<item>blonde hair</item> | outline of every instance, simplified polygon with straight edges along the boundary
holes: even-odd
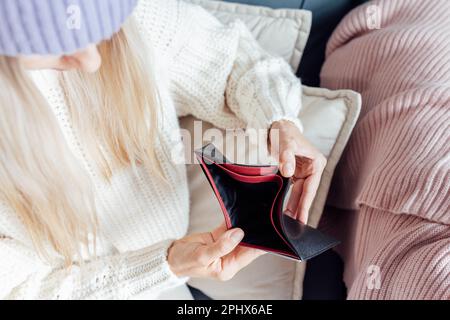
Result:
[[[87,173],[68,147],[52,110],[15,58],[0,57],[0,200],[13,209],[25,225],[33,242],[40,253],[48,257],[50,247],[63,256],[67,264],[71,264],[84,248],[89,250],[91,235],[94,240],[97,232],[96,204],[94,200],[92,184]],[[60,80],[65,96],[74,130],[80,137],[86,152],[106,179],[116,170],[124,167],[142,165],[157,177],[163,177],[156,156],[154,146],[158,137],[158,119],[159,97],[154,82],[150,51],[143,46],[133,21],[129,19],[122,29],[109,40],[100,44],[99,49],[102,59],[102,66],[98,72],[90,75],[79,71],[63,72]]]

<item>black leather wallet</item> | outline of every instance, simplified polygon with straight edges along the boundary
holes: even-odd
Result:
[[[244,231],[245,235],[241,245],[261,249],[271,253],[298,260],[305,261],[314,257],[337,245],[338,241],[327,235],[284,214],[284,203],[291,184],[291,179],[284,178],[279,171],[277,166],[250,166],[231,163],[217,150],[212,143],[195,152],[201,166],[220,204],[228,228],[240,228]]]

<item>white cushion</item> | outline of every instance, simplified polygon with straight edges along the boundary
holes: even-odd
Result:
[[[318,88],[312,88],[303,86],[303,106],[299,116],[305,128],[305,134],[313,144],[318,147],[328,160],[319,190],[310,212],[309,225],[317,226],[323,211],[333,173],[358,117],[361,103],[360,96],[356,93],[348,90],[334,91]],[[264,255],[237,274],[235,278],[228,282],[220,282],[203,279],[191,279],[188,283],[214,299],[292,299],[301,300],[303,279],[306,265],[272,255]],[[225,22],[239,19],[245,22],[265,49],[273,53],[281,55],[296,69],[301,57],[295,52],[303,52],[309,29],[310,15],[303,10],[273,10],[265,8],[203,0],[188,0],[202,5]],[[220,207],[203,173],[198,165],[188,165],[188,178],[191,195],[191,206],[190,233],[210,231],[224,221]],[[181,126],[193,132],[194,117],[180,119]],[[285,31],[289,29],[279,26],[297,26],[296,34]],[[285,52],[281,43],[287,43],[286,48],[291,46],[291,53]],[[225,148],[224,153],[232,162],[235,158],[228,154],[229,149]],[[213,126],[204,122],[202,126],[204,131]],[[251,148],[246,153],[257,152]],[[192,150],[194,146],[186,146]]]
[[[294,70],[298,68],[310,31],[312,18],[311,12],[306,10],[284,9],[275,10],[267,7],[254,6],[228,2],[204,0],[184,0],[188,2],[200,5],[213,14],[222,22],[226,24],[238,19],[244,22],[249,28],[258,40],[261,46],[270,53],[274,55],[283,57],[286,61],[290,63]]]

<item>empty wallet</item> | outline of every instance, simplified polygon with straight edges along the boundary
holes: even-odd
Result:
[[[277,166],[251,166],[231,163],[217,150],[212,143],[195,152],[201,166],[218,200],[226,221],[227,229],[240,228],[246,233],[240,245],[259,249],[285,257],[303,261],[310,259],[339,244],[337,240],[284,214],[284,205],[291,183],[291,179],[284,178],[279,171]]]

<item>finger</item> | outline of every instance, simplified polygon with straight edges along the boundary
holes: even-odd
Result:
[[[280,159],[280,169],[281,173],[284,177],[289,178],[293,176],[295,172],[295,166],[296,164],[295,155],[294,151],[290,148],[286,148],[281,154]]]
[[[233,256],[233,259],[237,260],[241,262],[241,265],[247,265],[257,258],[261,256],[266,254],[267,252],[262,250],[243,246],[239,246],[232,252],[228,255],[224,257],[225,260],[229,257]]]
[[[186,237],[183,239],[189,239],[190,241],[203,243],[201,244],[205,245],[209,245],[215,242],[219,239],[221,235],[227,231],[227,228],[225,222],[218,227],[214,230],[210,232],[207,232],[199,234],[194,234]]]
[[[321,176],[320,174],[315,174],[305,179],[303,186],[303,191],[300,200],[298,208],[297,217],[301,222],[306,224],[308,220],[309,212],[317,192],[318,188],[320,184]]]
[[[311,159],[306,157],[300,156],[296,156],[296,160],[295,158],[296,163],[295,178],[300,179],[305,179],[310,176],[314,173],[314,161]]]
[[[298,205],[299,206],[301,195],[303,191],[303,189],[304,179],[297,179],[293,184],[291,194],[286,207],[286,212],[284,212],[292,218],[295,219],[297,218]]]
[[[221,225],[211,232],[211,235],[213,239],[213,241],[217,241],[220,237],[221,235],[225,233],[228,229],[225,222],[224,221]]]
[[[220,236],[214,243],[201,247],[200,252],[199,258],[203,264],[209,264],[225,256],[234,250],[242,240],[244,236],[244,232],[240,229],[233,229],[227,231]]]
[[[226,256],[222,258],[222,263],[221,280],[230,280],[232,277],[259,257],[267,253],[261,250],[241,246],[236,248],[233,252]]]

